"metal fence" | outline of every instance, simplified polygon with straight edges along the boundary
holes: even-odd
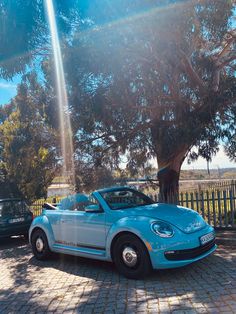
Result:
[[[38,216],[41,215],[43,206],[45,203],[49,203],[53,205],[57,205],[57,204],[61,199],[61,197],[55,197],[53,198],[51,197],[47,199],[42,200],[44,199],[42,199],[37,201],[33,203],[30,207],[31,211],[33,212],[34,216]]]
[[[222,189],[215,190],[215,187],[212,187],[212,189],[198,192],[184,193],[180,193],[178,197],[179,205],[191,208],[195,210],[202,215],[205,220],[210,224],[216,228],[228,228],[232,229],[236,228],[236,181],[230,183],[230,185],[226,186]],[[32,210],[35,216],[40,215],[42,211],[42,205],[46,202],[52,203],[56,203],[60,201],[60,198],[55,199],[41,200],[36,202],[31,206],[31,210]],[[152,194],[148,196],[150,196],[154,201],[158,201],[158,198],[157,194]]]
[[[235,191],[236,187],[236,181],[231,179],[232,180],[222,180],[211,182],[213,181],[205,181],[203,180],[202,182],[196,181],[198,182],[191,181],[189,181],[194,183],[194,185],[190,187],[185,188],[183,186],[182,188],[182,192],[199,192],[207,190],[210,191],[216,191],[221,190],[219,191],[226,190],[230,190],[230,189]]]
[[[221,190],[208,190],[200,192],[184,193],[180,193],[178,197],[179,205],[193,209],[200,213],[207,222],[216,228],[228,228],[232,229],[236,228],[236,200],[235,185],[233,189]],[[149,195],[153,200],[158,201],[158,195]]]
[[[222,190],[232,190],[236,191],[236,180],[220,180],[217,182],[212,182],[205,185],[206,188],[205,189],[210,190],[215,190],[213,191]],[[204,189],[203,187],[202,190],[204,190]],[[201,188],[201,183],[200,186]],[[204,187],[204,184],[203,186]]]
[[[189,207],[199,212],[207,222],[215,227],[221,227],[219,228],[226,227],[236,227],[236,196],[233,190],[219,190],[215,191],[207,191],[199,193],[190,193],[190,195],[186,194],[184,195],[180,194],[180,204],[183,206]]]

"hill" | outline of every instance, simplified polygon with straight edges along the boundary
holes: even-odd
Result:
[[[214,179],[225,180],[236,179],[236,168],[224,168],[220,169],[211,169],[208,174],[208,171],[204,169],[186,170],[181,170],[180,176],[180,180],[209,180]]]

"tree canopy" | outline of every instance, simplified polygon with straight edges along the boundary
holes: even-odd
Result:
[[[232,21],[236,10],[232,0],[194,0],[190,1],[170,0],[143,0],[87,1],[56,1],[57,20],[61,39],[72,123],[74,132],[75,156],[78,174],[83,172],[85,164],[90,169],[105,169],[112,170],[119,167],[121,162],[125,161],[130,172],[134,173],[137,168],[145,167],[152,157],[157,159],[159,169],[158,176],[161,191],[164,198],[178,190],[179,173],[183,162],[186,158],[193,160],[201,156],[209,161],[216,152],[221,141],[225,141],[227,154],[235,160],[236,139],[235,120],[236,53],[235,49],[236,35]],[[0,0],[0,8],[3,13],[0,18],[0,32],[5,41],[0,51],[0,75],[8,78],[20,71],[36,56],[40,56],[46,81],[42,84],[51,98],[46,108],[50,113],[54,110],[52,104],[57,100],[54,95],[52,73],[52,58],[48,40],[49,36],[43,13],[41,0],[32,2],[16,0],[17,6],[11,7],[8,1]],[[16,44],[17,48],[13,47],[11,39],[14,33],[8,36],[6,29],[12,19],[15,21],[12,31],[19,35],[27,32]],[[14,53],[19,55],[19,63],[13,62]],[[17,8],[24,11],[24,15],[16,14]],[[18,119],[16,111],[11,118]],[[53,115],[47,114],[53,124]],[[26,28],[26,21],[30,21],[30,27]],[[8,7],[12,14],[5,14]]]
[[[45,13],[44,0],[16,0],[12,1],[6,0],[0,0],[0,37],[1,41],[0,50],[0,77],[11,79],[15,74],[27,72],[27,66],[32,65],[34,60],[43,57],[49,53],[50,49],[50,44],[48,26]],[[57,18],[58,27],[62,38],[70,33],[73,28],[73,23],[78,20],[77,9],[80,1],[76,0],[58,0],[55,2],[56,6],[55,10]]]
[[[118,1],[114,7],[105,7],[97,2],[96,11],[92,11],[91,16],[94,16],[93,27],[83,32],[77,31],[65,51],[65,65],[73,112],[72,116],[75,130],[78,154],[98,166],[110,163],[118,166],[122,155],[128,159],[127,166],[135,170],[153,157],[157,158],[159,169],[158,175],[162,193],[167,194],[177,190],[180,168],[185,158],[196,159],[199,155],[208,160],[217,152],[220,141],[228,138],[231,144],[227,151],[234,158],[235,154],[232,138],[235,138],[235,126],[233,122],[235,111],[235,61],[236,57],[235,46],[236,34],[231,25],[233,13],[233,3],[227,0],[215,1],[157,1],[123,1]],[[101,23],[103,17],[106,23]],[[110,18],[105,18],[103,13]]]
[[[36,75],[32,74],[24,77],[23,81],[18,87],[18,92],[16,97],[12,100],[11,107],[11,111],[0,126],[1,143],[0,162],[0,171],[1,177],[5,177],[6,182],[14,182],[25,198],[29,201],[42,197],[46,197],[47,193],[47,188],[53,179],[58,166],[58,153],[57,149],[58,143],[57,135],[47,122],[47,117],[44,108],[45,101],[42,87],[37,83]]]

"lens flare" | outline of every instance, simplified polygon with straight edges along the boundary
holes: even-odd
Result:
[[[74,187],[75,183],[75,175],[74,160],[73,155],[74,153],[72,135],[68,97],[66,89],[65,77],[64,72],[62,58],[61,49],[55,17],[55,13],[52,0],[44,0],[50,30],[52,47],[54,60],[55,76],[58,104],[59,116],[60,128],[61,148],[63,161],[62,168],[62,176],[66,177],[70,176],[71,182],[70,182]]]

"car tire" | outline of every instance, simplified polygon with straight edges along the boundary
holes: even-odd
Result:
[[[152,268],[149,255],[147,250],[143,242],[139,238],[134,235],[130,234],[126,234],[120,236],[116,241],[113,248],[113,260],[119,272],[126,277],[132,279],[141,279],[147,276],[150,272]]]
[[[31,240],[32,246],[32,250],[35,257],[39,260],[45,260],[49,258],[51,254],[51,252],[49,248],[47,237],[44,231],[40,229],[37,230],[32,233],[32,242]]]

